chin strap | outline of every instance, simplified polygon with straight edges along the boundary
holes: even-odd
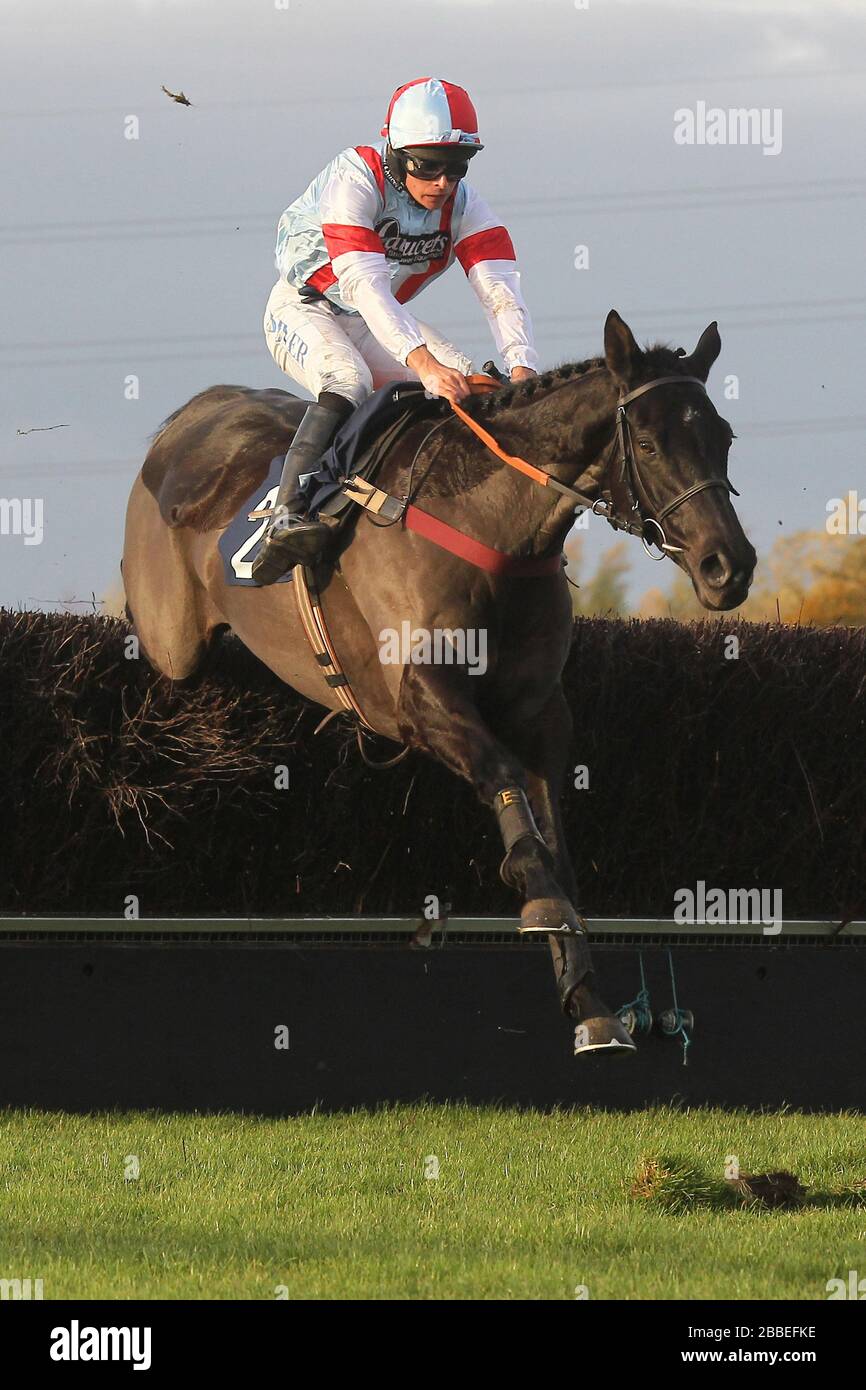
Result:
[[[383,169],[390,182],[399,191],[407,191],[405,183],[405,172],[400,155],[388,143],[383,160]]]

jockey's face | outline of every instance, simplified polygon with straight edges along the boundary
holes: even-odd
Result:
[[[434,180],[419,180],[407,172],[405,178],[406,187],[412,198],[421,206],[428,209],[436,209],[442,207],[458,182],[458,178],[449,178],[444,173]]]

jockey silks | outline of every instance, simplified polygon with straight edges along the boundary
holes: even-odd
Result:
[[[336,156],[281,215],[277,234],[276,265],[287,284],[299,290],[306,284],[321,292],[337,311],[361,315],[378,342],[401,362],[425,340],[413,315],[403,306],[458,259],[484,309],[496,347],[508,369],[520,365],[536,369],[538,364],[529,313],[521,295],[514,248],[509,234],[480,195],[463,180],[440,208],[425,209],[391,179],[383,163],[387,140],[372,146],[349,147]]]

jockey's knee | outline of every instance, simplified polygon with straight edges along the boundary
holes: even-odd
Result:
[[[374,388],[372,375],[368,366],[361,358],[347,360],[344,355],[334,359],[333,363],[325,362],[318,364],[316,375],[317,398],[321,399],[321,395],[337,395],[350,401],[353,407],[360,406],[372,393]]]
[[[336,414],[343,420],[356,408],[356,402],[343,391],[331,390],[321,390],[317,397],[317,403]]]

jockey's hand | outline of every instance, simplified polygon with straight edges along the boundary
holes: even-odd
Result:
[[[416,374],[428,392],[435,397],[445,397],[449,400],[457,403],[471,395],[471,389],[465,375],[456,369],[448,367],[439,362],[425,346],[420,346],[409,353],[406,363]]]
[[[516,366],[511,369],[510,379],[513,383],[525,380],[537,376],[536,370],[523,366]]]

